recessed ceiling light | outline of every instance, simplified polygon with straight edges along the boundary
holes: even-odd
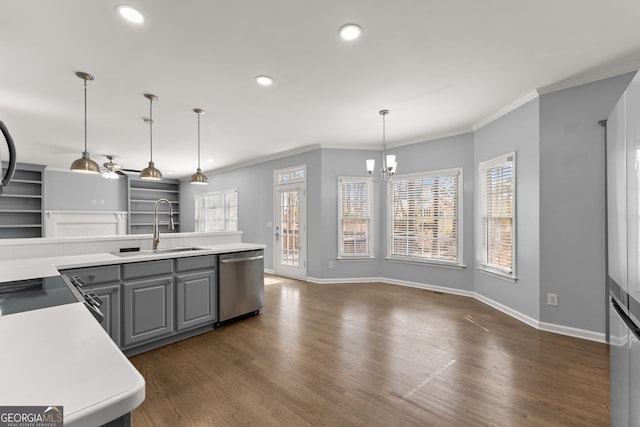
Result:
[[[357,39],[360,35],[362,31],[361,27],[355,24],[346,24],[339,29],[339,33],[342,39],[349,41]]]
[[[214,159],[211,158],[207,159],[207,162],[213,162],[213,160]]]
[[[118,5],[116,8],[121,17],[131,23],[140,24],[144,22],[144,17],[141,12],[131,6],[127,5]]]
[[[263,75],[258,75],[260,76],[256,76],[255,79],[257,83],[263,86],[268,86],[272,85],[273,81],[273,80],[271,77]]]

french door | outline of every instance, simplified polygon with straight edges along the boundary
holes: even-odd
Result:
[[[301,181],[289,183],[279,183],[276,180],[275,193],[274,246],[275,250],[275,273],[279,275],[296,278],[305,279],[307,274],[306,263],[306,199],[305,182]]]

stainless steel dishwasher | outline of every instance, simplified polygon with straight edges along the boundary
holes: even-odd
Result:
[[[264,299],[264,262],[263,249],[225,254],[219,256],[219,298],[220,306],[219,321],[223,322],[243,315],[253,313],[257,314],[263,307]]]

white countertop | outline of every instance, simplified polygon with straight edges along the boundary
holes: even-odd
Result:
[[[151,260],[214,254],[228,253],[259,249],[263,249],[267,246],[261,244],[245,243],[233,243],[210,245],[197,245],[200,250],[181,252],[154,254],[128,255],[124,257],[111,253],[101,253],[52,257],[0,261],[0,282],[20,280],[58,275],[58,270],[83,267],[127,263]]]
[[[82,426],[101,425],[131,411],[143,402],[145,394],[145,381],[82,303],[73,303],[37,310],[0,316],[0,340],[2,347],[0,358],[2,373],[0,380],[0,404],[14,406],[31,405],[64,406],[64,426]],[[198,245],[199,250],[169,253],[120,256],[110,253],[102,253],[0,261],[0,282],[19,280],[58,275],[58,270],[102,265],[119,264],[160,259],[227,253],[264,249],[266,245],[245,243],[229,243],[213,245]]]
[[[64,426],[96,426],[101,425],[132,411],[145,400],[145,381],[81,302],[68,304],[4,316],[0,316],[0,336],[3,344],[0,359],[2,370],[0,393],[0,403],[9,406],[35,405],[50,406],[64,406]]]

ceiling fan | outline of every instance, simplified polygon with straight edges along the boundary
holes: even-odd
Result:
[[[122,174],[122,176],[126,175],[126,172],[136,173],[140,173],[140,170],[126,169],[122,168],[122,166],[112,160],[116,157],[112,155],[104,155],[108,160],[108,162],[103,163],[102,173],[102,177],[109,179],[118,179]]]

